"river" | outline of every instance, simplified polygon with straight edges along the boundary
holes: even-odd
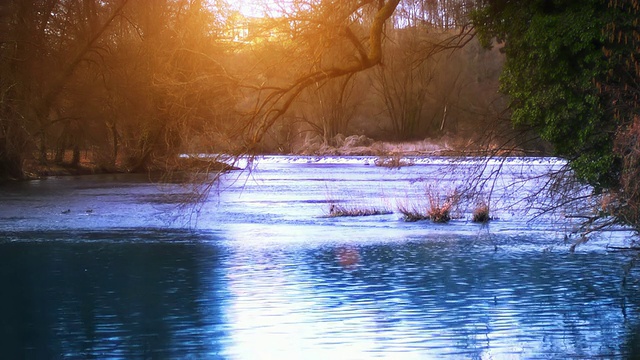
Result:
[[[205,201],[184,207],[190,188],[180,183],[158,183],[143,175],[120,174],[54,178],[5,184],[0,189],[0,350],[6,359],[127,359],[131,358],[172,359],[573,359],[600,358],[631,359],[640,357],[640,274],[637,268],[627,269],[635,254],[610,248],[628,244],[630,233],[616,231],[601,234],[570,252],[573,239],[564,237],[576,225],[559,212],[535,216],[532,201],[518,201],[545,182],[545,174],[564,165],[556,159],[506,159],[483,165],[485,173],[500,169],[497,180],[490,182],[493,221],[484,226],[469,221],[473,204],[460,204],[451,223],[404,222],[396,205],[424,201],[426,188],[442,195],[477,178],[478,160],[413,159],[414,165],[396,169],[379,168],[368,157],[326,158],[270,156],[257,159],[248,171],[226,173]],[[329,204],[358,208],[376,207],[392,213],[362,217],[329,217]]]

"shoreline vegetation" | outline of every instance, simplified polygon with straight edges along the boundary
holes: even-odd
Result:
[[[414,165],[403,157],[421,157],[444,156],[458,157],[465,156],[492,157],[511,156],[547,156],[548,154],[541,152],[532,153],[521,149],[502,149],[490,146],[480,147],[470,143],[464,143],[459,139],[447,139],[400,142],[376,141],[363,135],[354,135],[347,137],[340,135],[335,147],[319,142],[313,142],[301,146],[292,153],[281,153],[277,155],[306,156],[373,156],[378,158],[374,161],[375,166],[390,168],[395,168]],[[128,173],[153,173],[164,174],[176,172],[224,172],[242,169],[214,159],[209,160],[201,158],[177,156],[170,161],[158,161],[151,167],[143,171],[129,169],[124,165],[124,161],[117,161],[115,166],[106,167],[102,166],[95,160],[96,156],[90,151],[82,151],[79,160],[76,165],[72,165],[71,161],[64,161],[72,157],[70,149],[62,161],[41,163],[34,159],[24,161],[24,175],[22,179],[11,178],[2,180],[14,181],[44,179],[49,177]],[[254,155],[274,155],[266,152]]]
[[[242,169],[222,162],[214,160],[209,160],[177,157],[171,164],[165,163],[159,163],[152,168],[142,171],[131,171],[119,164],[113,167],[106,168],[99,165],[94,162],[89,154],[85,154],[76,166],[65,162],[41,164],[36,161],[26,161],[24,167],[24,175],[22,179],[9,178],[4,181],[24,181],[44,179],[51,177],[95,175],[102,174],[146,173],[155,174],[164,174],[176,172],[188,171],[224,172]]]

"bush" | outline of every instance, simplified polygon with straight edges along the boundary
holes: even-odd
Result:
[[[614,189],[610,192],[609,196],[605,197],[602,206],[602,211],[609,215],[613,215],[623,223],[633,226],[635,229],[640,231],[640,180],[640,138],[640,116],[635,116],[633,120],[624,130],[620,130],[616,137],[615,146],[614,150],[622,159],[622,170],[620,176],[620,184],[618,189]]]

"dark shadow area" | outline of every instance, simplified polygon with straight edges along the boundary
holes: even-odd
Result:
[[[221,305],[220,292],[224,286],[215,270],[220,259],[219,251],[215,247],[198,243],[195,235],[184,232],[169,232],[164,233],[164,239],[175,237],[175,242],[148,241],[144,244],[120,240],[105,241],[105,235],[86,235],[95,241],[74,242],[46,241],[47,234],[41,234],[38,242],[17,242],[0,244],[0,279],[3,295],[0,299],[0,347],[5,359],[177,358],[190,353],[215,355],[220,351],[221,319]],[[113,235],[127,236],[122,232]]]

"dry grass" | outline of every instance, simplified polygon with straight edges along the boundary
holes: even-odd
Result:
[[[397,204],[397,209],[403,216],[403,220],[407,222],[414,222],[429,219],[427,215],[420,210],[421,207],[415,205],[415,204],[411,205],[407,204]]]
[[[474,210],[472,216],[472,221],[475,223],[486,223],[493,219],[490,215],[490,211],[489,206],[485,203],[481,203],[477,205],[477,206]]]
[[[452,192],[442,201],[438,192],[429,187],[427,190],[428,206],[427,211],[427,215],[430,220],[437,223],[445,223],[451,220],[451,211],[456,206],[460,199],[460,197],[457,191]]]
[[[445,223],[451,220],[450,211],[450,206],[447,202],[442,205],[433,205],[427,210],[427,214],[428,218],[434,222],[439,223]]]
[[[445,223],[452,219],[451,213],[454,208],[459,203],[460,197],[457,191],[451,191],[443,200],[437,191],[430,187],[427,188],[425,201],[419,202],[410,202],[398,203],[396,206],[397,210],[403,215],[403,220],[409,222],[414,222],[424,220],[430,220],[437,223]]]
[[[353,217],[364,216],[383,215],[392,214],[393,212],[387,209],[382,208],[353,206],[349,207],[341,205],[330,203],[328,217]]]

